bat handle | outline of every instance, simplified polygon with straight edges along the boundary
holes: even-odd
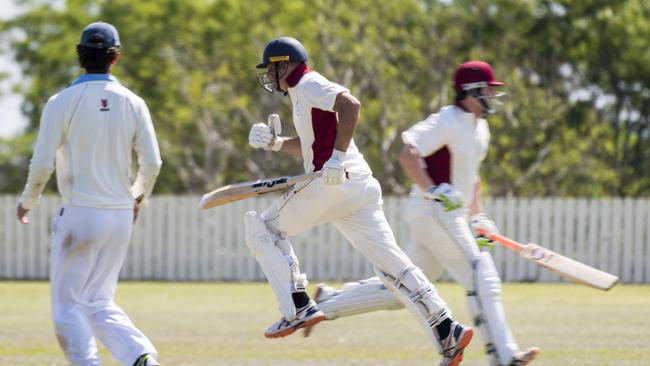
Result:
[[[270,128],[271,128],[273,135],[277,138],[281,133],[281,122],[280,118],[278,114],[270,114],[268,117],[267,123]]]
[[[496,233],[489,233],[484,230],[480,229],[479,228],[478,233],[487,237],[492,240],[497,242],[517,252],[521,251],[523,249],[523,245],[516,241]]]

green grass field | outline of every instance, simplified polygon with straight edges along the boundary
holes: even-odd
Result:
[[[221,365],[236,366],[283,365],[376,365],[399,366],[437,365],[440,357],[434,352],[425,335],[407,311],[386,311],[321,323],[310,338],[304,338],[298,333],[284,339],[268,340],[263,337],[263,330],[280,316],[269,286],[261,283],[147,283],[124,282],[118,288],[118,302],[158,348],[164,365]],[[542,348],[542,355],[533,365],[594,365],[650,365],[650,286],[618,286],[607,293],[576,285],[506,284],[504,288],[504,301],[511,326],[521,348],[536,345]],[[0,365],[66,365],[65,360],[55,340],[49,310],[48,284],[43,282],[0,282]],[[438,284],[441,293],[451,306],[456,318],[468,323],[462,288],[455,284]],[[487,365],[479,338],[475,338],[467,351],[463,365]],[[101,353],[104,365],[118,365],[103,347]]]

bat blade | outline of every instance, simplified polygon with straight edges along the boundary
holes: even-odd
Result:
[[[614,286],[618,281],[618,277],[574,260],[536,244],[530,243],[525,245],[499,234],[489,233],[479,230],[479,234],[486,236],[498,243],[516,252],[525,259],[550,270],[568,280],[602,290],[608,290]]]
[[[263,179],[255,181],[239,183],[221,187],[203,195],[200,201],[200,207],[203,209],[208,209],[225,204],[253,197],[259,195],[284,190],[297,183],[317,178],[321,176],[321,172],[316,172],[295,176],[288,176],[276,178]]]
[[[618,277],[574,260],[533,243],[523,245],[519,253],[523,258],[546,268],[554,272],[568,280],[586,285],[595,288],[603,290],[608,290],[614,286],[618,281]]]

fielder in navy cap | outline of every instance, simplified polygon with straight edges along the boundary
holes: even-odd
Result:
[[[118,31],[114,26],[108,23],[99,21],[89,24],[82,30],[80,41],[77,46],[77,50],[80,66],[85,69],[87,74],[109,74],[112,67],[120,57],[120,43]]]
[[[162,163],[150,111],[143,99],[125,87],[110,73],[120,56],[120,45],[117,29],[108,23],[98,22],[85,27],[76,46],[79,62],[84,71],[71,85],[50,98],[43,109],[37,140],[24,191],[16,210],[17,217],[22,224],[29,224],[28,212],[37,205],[51,175],[56,170],[58,189],[62,196],[62,205],[56,214],[50,256],[50,281],[52,318],[58,342],[70,365],[100,365],[97,343],[101,341],[119,363],[126,366],[159,366],[156,348],[116,303],[114,297],[120,272],[127,254],[131,233],[140,208],[145,206],[152,191]]]
[[[111,24],[99,21],[99,22],[92,23],[85,27],[82,33],[79,45],[92,48],[99,48],[120,47],[119,35],[116,28]]]

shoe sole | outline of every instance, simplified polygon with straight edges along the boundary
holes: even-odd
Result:
[[[446,366],[458,366],[462,360],[463,358],[463,354],[464,350],[469,344],[470,343],[473,336],[473,329],[468,329],[463,335],[460,341],[460,349],[458,353],[454,356]]]
[[[321,321],[325,320],[325,315],[321,310],[318,314],[303,322],[277,332],[273,333],[265,333],[265,338],[281,338],[293,334],[296,330],[307,327],[312,327]]]
[[[316,289],[313,294],[312,298],[315,302],[318,299],[322,291],[323,285],[324,284],[318,284]],[[305,338],[309,337],[313,328],[313,325],[305,325],[303,328],[303,335]],[[317,324],[316,322],[314,325]]]
[[[526,366],[539,356],[540,352],[540,349],[536,348],[535,349],[531,349],[527,354],[528,359],[522,364],[522,366]]]

